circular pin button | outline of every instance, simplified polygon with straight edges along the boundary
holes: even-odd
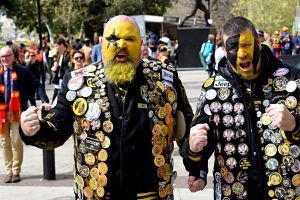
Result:
[[[226,196],[230,196],[231,194],[231,188],[228,184],[224,184],[222,187],[222,191],[225,197]]]
[[[113,123],[111,121],[107,120],[103,122],[103,130],[107,133],[111,133],[113,130]]]
[[[78,188],[83,188],[84,186],[84,180],[81,176],[77,174],[75,178],[75,182],[77,183]]]
[[[107,136],[105,136],[103,141],[101,142],[101,146],[106,149],[110,147],[111,142],[109,137]]]
[[[89,185],[92,190],[96,190],[98,186],[98,183],[96,179],[95,178],[91,178],[89,181]]]
[[[267,99],[265,99],[265,101],[264,99],[262,103],[264,107],[269,107],[270,105],[270,101]]]
[[[83,98],[77,98],[74,102],[72,106],[73,111],[77,116],[81,116],[84,115],[87,110],[87,106],[88,108],[86,100]]]
[[[275,158],[271,158],[267,160],[266,164],[266,168],[268,168],[268,169],[273,171],[277,169],[279,165],[278,159],[277,161]]]
[[[249,148],[247,144],[243,143],[242,143],[238,145],[238,153],[243,156],[247,155],[249,151]]]
[[[206,99],[211,100],[215,99],[217,95],[217,94],[216,90],[212,89],[211,89],[207,91],[205,95]]]
[[[98,178],[98,185],[103,187],[107,185],[108,180],[106,176],[104,175],[99,175]]]
[[[274,186],[279,185],[282,181],[282,176],[277,172],[272,172],[269,174],[269,178],[268,183],[270,186]]]
[[[90,199],[91,198],[93,197],[93,190],[89,187],[91,186],[86,186],[85,188],[84,186],[83,192],[85,197]]]
[[[93,154],[89,153],[85,154],[84,155],[84,160],[86,164],[90,165],[90,166],[94,164],[96,160],[95,161],[95,156]]]
[[[283,156],[282,158],[282,162],[285,166],[289,168],[294,164],[295,160],[292,156],[288,155],[289,156]]]
[[[275,191],[275,197],[280,198],[278,199],[283,199],[286,195],[286,190],[282,187],[276,187],[274,193]]]
[[[236,132],[236,136],[235,134],[236,139],[241,138],[246,136],[246,132],[242,129],[238,129]]]
[[[274,144],[281,144],[283,142],[283,138],[281,134],[278,132],[273,132],[275,133],[271,135],[271,142]]]
[[[260,122],[261,120],[263,125],[268,125],[272,123],[271,119],[268,113],[264,113],[263,115],[262,113],[262,117],[261,115]]]
[[[210,107],[207,103],[204,107],[204,111],[206,115],[207,114],[209,116],[213,115],[212,114]]]
[[[243,184],[244,184],[248,181],[249,177],[247,173],[243,171],[240,171],[239,173],[238,171],[237,178],[236,177],[237,181]]]
[[[243,125],[244,125],[245,121],[245,119],[243,115],[238,114],[238,115],[235,116],[234,119],[236,126],[239,127]]]
[[[294,96],[290,96],[286,98],[285,103],[285,104],[288,109],[292,109],[296,108],[297,104],[298,103],[296,98]]]
[[[290,92],[294,92],[297,88],[297,83],[294,81],[289,81],[286,85],[286,91],[292,93]]]
[[[221,103],[216,101],[212,102],[210,105],[210,109],[213,113],[217,113],[217,112],[221,111],[222,107]]]
[[[297,186],[295,187],[300,186],[300,174],[295,174],[292,178],[292,182],[293,186]]]
[[[233,169],[237,166],[237,162],[235,158],[233,157],[229,157],[226,161],[226,165],[229,169]]]
[[[224,114],[228,114],[232,112],[233,110],[233,105],[231,103],[227,102],[226,102],[222,104],[222,110]]]
[[[225,115],[222,119],[223,124],[225,127],[229,127],[233,125],[234,121],[233,117],[230,115]]]
[[[88,177],[89,175],[89,168],[85,165],[81,165],[78,171],[79,171],[80,175],[83,177]]]
[[[271,137],[274,132],[273,131],[269,129],[265,129],[263,132],[263,137],[266,141],[270,141],[271,139]]]
[[[93,121],[91,121],[90,124],[93,131],[95,131],[99,130],[99,129],[101,125],[101,123],[99,119]]]
[[[228,141],[229,141],[234,138],[234,134],[235,134],[233,130],[231,129],[226,129],[223,133],[223,137]]]
[[[286,194],[285,198],[288,199],[293,199],[295,197],[296,193],[294,189],[290,188],[286,189]]]
[[[66,99],[69,101],[74,101],[76,98],[76,91],[69,90],[66,94]]]
[[[217,162],[220,167],[224,167],[224,159],[222,155],[218,155],[217,158]]]
[[[177,98],[177,94],[175,90],[176,89],[174,89],[170,87],[168,88],[167,88],[165,92],[166,94],[166,99],[167,99],[169,103],[173,104],[176,100]]]
[[[291,180],[291,179],[287,177],[283,177],[282,184],[282,186],[286,188],[291,187],[291,183],[292,185]]]
[[[154,164],[158,167],[160,167],[164,165],[165,164],[165,160],[164,156],[160,155],[156,155],[158,156],[155,156],[154,160]]]
[[[74,76],[76,77],[72,77],[71,80],[70,78],[67,85],[69,90],[71,90],[75,91],[81,88],[84,83],[84,78],[81,76]]]
[[[101,149],[98,153],[98,160],[101,161],[106,161],[108,157],[108,154],[106,150],[105,149]]]
[[[86,113],[85,112],[85,116],[89,121],[93,121],[97,120],[100,116],[101,112],[99,105],[96,103],[89,103],[88,105],[88,109]]]
[[[100,174],[106,174],[108,171],[108,167],[106,163],[105,162],[101,162],[99,163],[98,164],[98,169]]]
[[[295,159],[295,161],[292,167],[291,168],[292,171],[296,173],[298,173],[300,170],[300,161],[297,159]]]
[[[278,146],[278,150],[279,154],[284,155],[284,156],[289,154],[290,152],[290,145],[286,143],[283,143]]]
[[[224,150],[225,154],[229,156],[234,154],[236,151],[236,150],[235,146],[231,143],[227,143],[224,147]]]
[[[293,145],[290,147],[290,151],[289,154],[295,158],[297,158],[300,154],[300,150],[299,146],[295,145]]]
[[[223,177],[223,178],[228,184],[232,184],[233,183],[235,178],[233,174],[234,173],[228,172],[226,176]]]
[[[242,183],[236,182],[234,184],[233,182],[232,188],[232,192],[238,196],[242,194],[243,194],[244,190],[245,190],[244,185],[240,184]]]
[[[234,104],[234,112],[238,114],[242,113],[244,110],[244,105],[242,103],[238,102]]]
[[[95,71],[96,71],[97,67],[95,65],[91,64],[87,66],[86,65],[85,70],[90,73],[91,73]]]
[[[273,144],[269,144],[267,145],[266,145],[264,150],[266,155],[270,157],[274,156],[275,154],[276,156],[277,151],[277,147]]]
[[[85,97],[89,97],[92,93],[92,88],[87,86],[85,86],[80,90],[78,91],[80,95],[80,96]]]

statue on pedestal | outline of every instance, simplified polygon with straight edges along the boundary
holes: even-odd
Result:
[[[198,9],[199,9],[204,12],[205,19],[206,23],[207,26],[211,26],[210,25],[208,22],[208,20],[210,16],[210,12],[209,11],[206,7],[202,2],[202,0],[195,0],[195,5],[191,13],[192,14],[190,14],[183,19],[179,26],[181,27],[183,26],[185,21],[189,18],[193,16],[194,16]],[[209,0],[205,0],[208,1],[209,3]]]

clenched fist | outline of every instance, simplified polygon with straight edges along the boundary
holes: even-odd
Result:
[[[26,111],[22,112],[21,117],[21,127],[23,131],[26,136],[31,136],[35,135],[40,128],[40,124],[38,116],[38,113],[37,113],[39,109],[33,106],[30,106]]]
[[[189,176],[188,181],[188,186],[190,191],[192,192],[196,192],[204,189],[206,184],[204,180],[200,178],[197,178],[193,176]]]
[[[190,149],[192,152],[196,153],[202,151],[203,147],[205,147],[207,144],[207,133],[210,129],[208,125],[208,124],[204,123],[206,124],[198,124],[192,127],[190,131],[189,143]]]
[[[273,126],[277,127],[282,130],[287,131],[292,131],[294,130],[296,126],[296,122],[295,118],[286,107],[285,105],[281,104],[271,104],[266,110],[266,111],[269,115],[271,119],[272,123]]]

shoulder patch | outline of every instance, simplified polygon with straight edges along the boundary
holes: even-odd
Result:
[[[289,69],[285,68],[279,68],[271,75],[276,76],[282,76],[286,75],[289,71]]]

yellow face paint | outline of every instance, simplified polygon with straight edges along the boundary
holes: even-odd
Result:
[[[253,63],[254,60],[256,60],[257,56],[259,57],[260,52],[255,49],[255,40],[253,34],[249,32],[244,32],[240,34],[240,35],[237,54],[236,64],[236,68],[238,73],[243,79],[248,80],[252,80],[258,77],[260,73],[260,69],[256,68],[258,63]]]
[[[141,50],[141,40],[140,33],[137,26],[131,21],[122,19],[118,19],[108,24],[108,27],[105,28],[102,45],[102,52],[104,65],[113,62],[123,62],[121,63],[129,62],[133,63],[137,66],[140,60]]]

